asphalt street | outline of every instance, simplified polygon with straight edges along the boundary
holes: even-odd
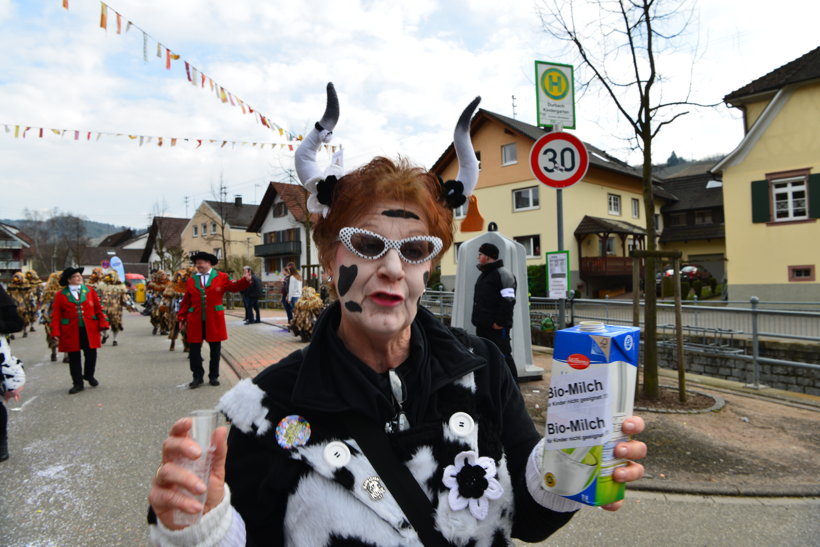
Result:
[[[180,344],[170,353],[167,337],[152,336],[148,318],[127,313],[117,348],[107,344],[99,352],[97,379],[101,385],[69,396],[70,381],[67,364],[50,362],[42,329],[11,342],[14,353],[25,362],[28,381],[21,401],[9,401],[9,447],[12,458],[0,464],[2,481],[0,545],[13,546],[70,546],[149,545],[145,520],[148,486],[159,462],[161,443],[173,421],[195,409],[212,407],[236,379],[230,367],[223,364],[220,387],[186,388],[191,376]],[[766,498],[699,496],[639,491],[628,491],[626,506],[616,514],[586,508],[544,545],[578,546],[601,545],[673,546],[682,545],[784,546],[817,544],[820,539],[820,500],[815,498]],[[228,317],[228,329],[235,345],[251,329],[277,330],[269,325],[242,326],[241,317]]]
[[[191,378],[185,354],[178,343],[176,352],[168,351],[169,342],[165,336],[152,336],[148,318],[127,312],[118,347],[112,347],[110,341],[99,350],[96,377],[101,384],[74,395],[67,394],[71,384],[67,363],[50,362],[42,327],[24,339],[18,333],[11,343],[13,353],[25,363],[27,382],[20,401],[9,401],[9,441],[10,459],[0,464],[2,480],[0,544],[10,546],[77,546],[148,545],[146,517],[149,484],[159,463],[161,444],[173,422],[192,410],[213,407],[232,382],[224,381],[219,387],[203,386],[192,391],[186,387]],[[230,380],[227,366],[222,380]]]

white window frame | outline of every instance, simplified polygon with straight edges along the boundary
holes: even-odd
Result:
[[[621,216],[621,196],[617,194],[607,193],[608,210],[608,214],[615,216]]]
[[[772,194],[772,216],[774,222],[788,222],[808,219],[808,190],[807,177],[803,176],[798,176],[779,179],[773,179],[769,182]],[[802,192],[802,197],[797,197],[794,195]],[[781,211],[785,212],[785,216],[780,216]],[[802,209],[802,214],[798,211]]]
[[[453,210],[454,218],[457,219],[462,219],[466,217],[468,205],[468,201],[464,201],[466,202]]]
[[[201,226],[201,230],[200,230],[203,237],[205,237],[207,234],[207,225],[206,223],[202,223]]]
[[[193,225],[192,228],[192,236],[193,238],[197,238],[199,237],[198,232],[199,232],[198,227],[197,225]]]
[[[215,222],[211,222],[211,234],[216,234],[217,232],[217,223]]]
[[[514,143],[503,144],[501,147],[501,165],[506,166],[513,165],[518,163],[517,154],[517,143],[513,142]],[[512,156],[510,158],[506,156]]]
[[[632,198],[631,203],[632,201],[632,218],[637,219],[641,218],[640,217],[640,200],[637,198]]]
[[[458,256],[460,248],[462,244],[462,242],[454,242],[453,247],[454,264],[458,264]]]
[[[539,186],[533,186],[512,190],[512,198],[513,212],[520,212],[540,209],[540,205]],[[518,208],[516,206],[516,194],[526,192],[529,194],[528,199],[530,205]],[[533,205],[534,200],[538,202],[537,204]],[[534,195],[535,199],[532,199]]]
[[[532,235],[520,236],[512,238],[517,242],[523,245],[525,249],[527,258],[540,258],[540,234],[534,234]],[[536,238],[538,241],[536,246]]]

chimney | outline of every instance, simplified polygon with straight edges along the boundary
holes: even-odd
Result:
[[[236,207],[242,207],[242,195],[235,195],[235,200],[234,202]]]

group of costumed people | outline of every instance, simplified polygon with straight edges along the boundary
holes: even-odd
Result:
[[[510,545],[514,536],[528,542],[541,541],[567,523],[584,505],[547,490],[542,460],[544,440],[535,427],[502,352],[490,341],[447,326],[419,304],[432,269],[454,240],[453,210],[470,199],[480,173],[469,135],[470,120],[479,100],[473,101],[461,115],[453,138],[460,169],[456,180],[443,183],[434,174],[403,159],[377,158],[346,174],[337,161],[324,174],[315,161],[318,149],[330,139],[340,113],[335,88],[328,84],[326,113],[301,143],[295,157],[298,177],[309,193],[308,210],[319,215],[313,233],[322,266],[331,276],[334,302],[319,316],[310,343],[250,379],[244,379],[221,397],[218,409],[228,417],[230,428],[216,427],[209,447],[202,447],[189,435],[193,420],[184,417],[173,424],[163,444],[161,462],[151,481],[149,520],[153,542],[162,545],[476,545]],[[612,481],[623,483],[640,479],[644,469],[636,460],[646,456],[646,444],[630,438],[645,428],[641,417],[626,417],[620,429],[625,437],[612,450],[625,464],[612,472]],[[202,480],[181,462],[198,458],[208,449],[211,473]],[[604,506],[608,510],[620,509],[623,500]]]
[[[153,335],[169,336],[169,351],[175,351],[177,339],[181,337],[184,352],[189,352],[189,346],[186,335],[187,329],[187,324],[178,320],[181,305],[186,289],[188,281],[197,269],[193,266],[177,269],[172,275],[163,270],[157,270],[152,273],[146,286],[145,307],[142,314],[149,316]]]

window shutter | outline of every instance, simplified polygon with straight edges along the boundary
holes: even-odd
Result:
[[[813,174],[808,177],[808,189],[809,211],[809,218],[820,218],[820,174]]]
[[[752,199],[752,222],[757,223],[770,222],[770,213],[769,184],[767,180],[758,180],[751,183]]]

